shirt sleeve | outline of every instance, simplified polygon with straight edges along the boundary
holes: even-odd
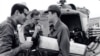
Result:
[[[12,49],[12,45],[13,41],[12,42],[14,35],[13,28],[8,24],[7,24],[3,26],[0,26],[0,53],[3,53]]]
[[[67,28],[63,28],[60,36],[60,47],[59,45],[60,51],[62,56],[69,56],[70,45],[69,38],[69,30]]]

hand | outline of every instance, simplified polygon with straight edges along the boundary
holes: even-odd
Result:
[[[34,42],[29,42],[27,41],[23,43],[20,45],[21,50],[31,49],[30,48],[32,47],[33,43]]]
[[[32,36],[34,38],[36,38],[37,34],[41,29],[39,28],[42,28],[38,25],[36,25],[35,28],[35,30]]]
[[[41,26],[37,25],[35,27],[35,31],[39,32],[41,30]]]

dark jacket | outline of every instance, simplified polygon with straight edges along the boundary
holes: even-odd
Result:
[[[19,45],[19,41],[18,40],[17,42],[18,38],[16,38],[14,33],[15,29],[15,27],[13,25],[11,20],[9,19],[1,24],[0,25],[0,54],[7,52],[15,48]],[[15,52],[16,54],[16,51]],[[12,53],[11,52],[11,54],[12,54]]]
[[[26,26],[25,25],[24,32],[25,37],[32,37],[32,36],[34,32],[35,24],[30,24]]]
[[[33,33],[34,35],[35,27],[36,26],[33,22],[32,24],[27,24],[29,25],[25,26],[24,31],[25,40],[27,37],[32,37]],[[33,37],[32,40],[34,44],[31,49],[36,49],[39,43],[38,42],[39,36],[42,35],[43,35],[42,30],[38,32],[35,39]],[[41,26],[40,25],[40,27],[41,27]]]
[[[58,55],[59,56],[69,56],[70,45],[69,38],[69,29],[68,28],[63,22],[59,21],[58,21],[54,27],[54,29],[52,33],[50,34],[53,38],[57,38],[58,39],[58,43],[60,51]]]

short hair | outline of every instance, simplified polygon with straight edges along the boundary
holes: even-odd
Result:
[[[35,9],[32,11],[31,17],[33,18],[36,14],[37,16],[41,13]]]
[[[76,10],[76,6],[73,4],[69,4],[73,10]]]
[[[11,16],[14,15],[15,11],[17,10],[21,13],[23,13],[25,8],[26,9],[29,11],[28,7],[22,4],[17,4],[19,3],[15,4],[12,6],[11,12]]]

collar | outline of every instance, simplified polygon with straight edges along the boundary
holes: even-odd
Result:
[[[8,17],[8,18],[7,22],[11,24],[13,26],[14,30],[17,30],[17,25],[14,21],[13,19],[12,21],[13,17]]]
[[[54,26],[54,30],[56,30],[60,27],[61,23],[61,21],[59,19],[56,24]]]

